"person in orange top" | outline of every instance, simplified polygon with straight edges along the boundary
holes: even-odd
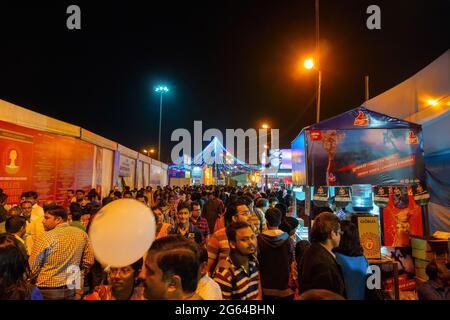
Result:
[[[155,206],[151,208],[155,217],[156,229],[156,231],[155,238],[158,239],[167,236],[170,228],[173,226],[169,223],[164,222],[164,215],[161,208],[159,206]]]

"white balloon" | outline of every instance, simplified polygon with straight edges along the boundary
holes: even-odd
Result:
[[[151,245],[155,237],[155,219],[151,210],[139,201],[132,199],[120,199],[111,202],[101,209],[97,214],[92,222],[89,232],[89,236],[92,242],[95,258],[102,264],[113,267],[121,267],[129,265],[142,258]]]

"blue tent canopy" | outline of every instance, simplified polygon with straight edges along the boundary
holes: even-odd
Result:
[[[424,183],[425,179],[423,154],[422,131],[421,125],[388,116],[362,107],[358,107],[334,117],[304,128],[292,143],[293,181],[295,185],[339,185],[343,186],[357,184],[391,185]]]
[[[420,125],[396,118],[370,110],[364,107],[357,107],[357,108],[350,110],[332,118],[317,123],[303,129],[304,130],[333,130],[337,129],[342,130],[367,129],[387,129],[410,128],[414,128],[421,129]]]

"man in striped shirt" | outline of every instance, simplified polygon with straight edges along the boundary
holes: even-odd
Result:
[[[230,249],[230,255],[224,260],[219,261],[214,275],[214,279],[221,287],[223,299],[232,300],[261,300],[261,293],[259,268],[254,255],[256,252],[257,240],[253,228],[246,222],[233,222],[226,229],[226,233],[228,238]]]
[[[35,243],[29,261],[30,267],[33,274],[37,277],[36,284],[41,291],[46,300],[71,300],[75,299],[75,289],[82,289],[82,284],[83,274],[87,273],[94,263],[94,259],[93,250],[88,236],[85,232],[78,228],[70,226],[67,222],[67,212],[62,206],[54,205],[50,205],[45,211],[43,224],[46,231]],[[81,284],[79,288],[74,288],[70,286],[72,277],[77,284]],[[77,282],[76,276],[80,281]]]
[[[225,228],[222,228],[213,233],[209,240],[207,244],[208,258],[208,264],[207,269],[211,274],[214,270],[218,262],[225,259],[229,254],[229,244]],[[251,213],[246,204],[242,199],[238,199],[227,207],[225,214],[225,225],[228,225],[232,222],[242,221],[243,222],[248,222],[250,218]]]

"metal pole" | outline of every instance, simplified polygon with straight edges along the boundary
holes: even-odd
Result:
[[[365,77],[365,101],[368,101],[369,99],[369,77],[367,74]]]
[[[321,91],[321,84],[322,74],[320,68],[318,71],[318,82],[317,99],[317,110],[316,119],[316,123],[319,123],[320,121],[320,115]]]
[[[319,61],[320,57],[319,38],[320,38],[319,35],[319,0],[315,0],[315,15],[316,41],[316,59],[318,67],[320,68],[320,64]]]
[[[315,15],[316,47],[316,57],[318,73],[318,82],[317,99],[316,122],[318,123],[320,120],[320,108],[321,86],[321,74],[320,53],[320,32],[319,25],[320,27],[319,18],[319,0],[315,0]]]
[[[161,90],[160,97],[160,109],[159,126],[159,134],[158,151],[158,161],[160,161],[161,151],[161,129],[162,111],[162,96],[163,94]]]

